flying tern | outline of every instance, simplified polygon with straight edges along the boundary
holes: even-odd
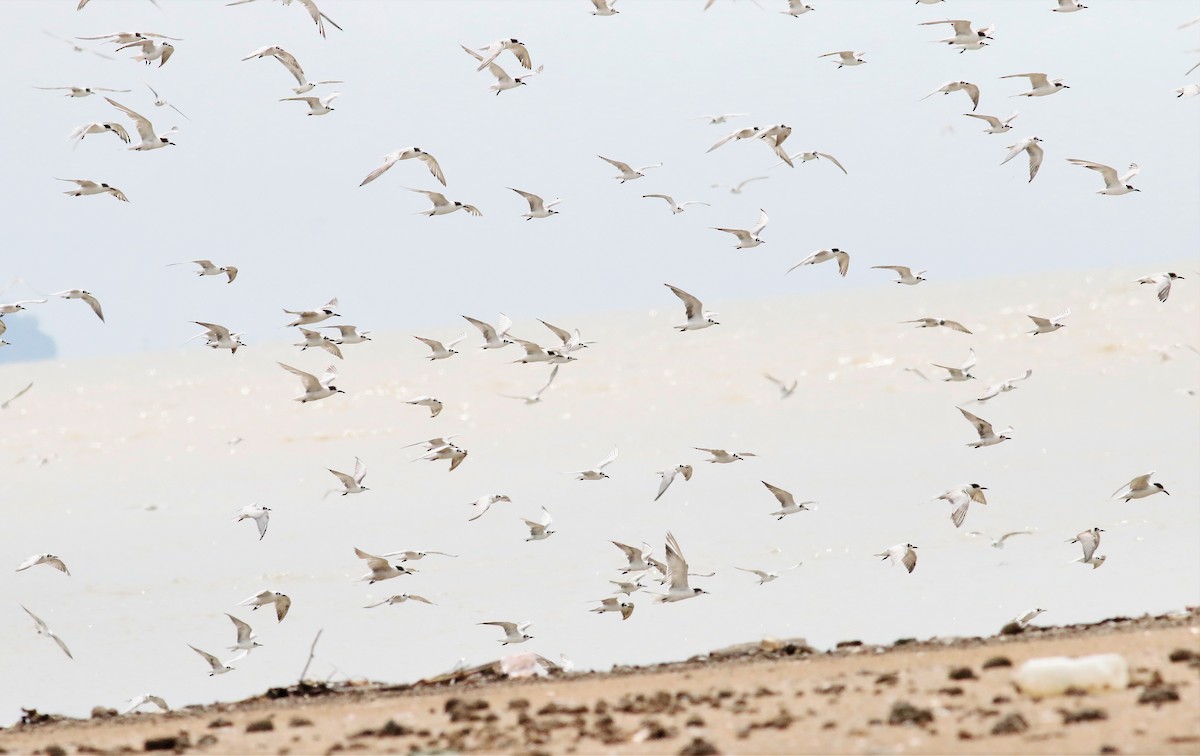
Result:
[[[1102,529],[1095,527],[1094,528],[1080,532],[1068,543],[1078,543],[1082,549],[1082,557],[1079,561],[1089,563],[1098,547],[1100,545]]]
[[[972,83],[964,81],[949,81],[936,90],[921,98],[923,100],[938,94],[948,94],[958,91],[963,91],[968,95],[972,102],[973,106],[973,110],[978,106],[980,95],[980,91],[978,86]]]
[[[1070,307],[1067,310],[1053,318],[1044,318],[1036,316],[1027,315],[1033,322],[1034,326],[1034,330],[1028,333],[1032,335],[1051,333],[1065,327],[1065,321],[1071,314]]]
[[[68,658],[73,659],[73,656],[64,641],[50,629],[44,621],[32,612],[22,605],[22,609],[32,618],[35,623],[35,628],[38,635],[43,635],[51,639],[55,642]]]
[[[287,327],[310,325],[318,323],[333,317],[341,317],[335,310],[338,306],[338,299],[335,297],[327,303],[319,308],[311,310],[299,311],[293,311],[284,309],[285,314],[290,314],[298,316],[293,322],[287,324]]]
[[[345,394],[343,390],[337,388],[333,383],[337,376],[336,366],[331,365],[327,367],[320,378],[283,363],[276,363],[280,366],[300,379],[305,393],[293,399],[297,402],[306,403],[327,398],[337,394]]]
[[[700,588],[693,588],[689,586],[688,564],[676,539],[669,531],[666,536],[665,545],[668,590],[666,594],[655,596],[658,603],[676,602],[696,597],[708,592]]]
[[[361,343],[372,340],[368,335],[371,331],[359,331],[356,325],[346,325],[341,325],[319,326],[323,329],[335,329],[339,331],[338,337],[331,338],[338,346]]]
[[[99,183],[91,180],[83,179],[56,179],[61,181],[65,181],[76,184],[77,188],[73,190],[69,190],[63,193],[69,196],[79,197],[100,194],[110,194],[116,199],[123,202],[129,202],[128,198],[121,190],[106,183]]]
[[[227,649],[231,651],[243,650],[248,652],[256,648],[262,647],[262,644],[258,643],[250,625],[234,616],[226,613],[226,615],[234,625],[236,629],[236,643],[232,646]]]
[[[819,58],[838,56],[837,68],[862,65],[861,64],[867,62],[860,57],[863,53],[858,53],[848,50],[843,50],[820,55]]]
[[[1016,389],[1018,387],[1016,384],[1031,377],[1033,370],[1027,369],[1023,375],[1007,379],[999,383],[988,386],[983,395],[973,401],[980,403],[987,401],[997,396],[1002,393],[1006,393]]]
[[[413,594],[401,593],[402,594],[393,595],[384,599],[368,604],[363,608],[373,608],[385,605],[391,605],[400,604],[410,600],[416,602],[425,603],[431,605],[435,603],[422,596]]]
[[[270,45],[259,49],[242,58],[242,61],[272,57],[282,64],[287,71],[292,74],[299,85],[291,90],[297,95],[303,95],[320,85],[326,84],[345,83],[340,80],[323,80],[315,82],[309,82],[303,69],[295,57],[288,51],[278,46]]]
[[[308,116],[321,116],[335,111],[331,106],[332,101],[340,96],[341,92],[335,92],[323,98],[315,96],[299,96],[286,98],[282,98],[278,101],[301,101],[306,103],[310,109]]]
[[[757,225],[749,230],[718,227],[712,229],[731,234],[738,238],[738,243],[734,249],[747,249],[756,247],[766,242],[757,236],[764,230],[770,220],[764,210],[760,209],[760,214]]]
[[[607,457],[593,468],[577,471],[573,471],[568,474],[578,475],[578,480],[599,480],[611,477],[603,469],[616,460],[618,456],[618,449],[614,448]]]
[[[780,399],[786,399],[792,396],[795,392],[798,386],[798,380],[793,379],[791,383],[789,384],[767,373],[763,373],[764,378],[776,385],[780,393]]]
[[[473,521],[478,519],[484,515],[490,508],[494,504],[500,502],[507,502],[511,503],[511,497],[501,494],[484,495],[471,504],[475,513],[468,521]]]
[[[234,668],[219,660],[216,656],[188,644],[190,648],[204,659],[208,663],[212,670],[208,676],[220,675],[234,670]]]
[[[399,565],[391,565],[386,557],[370,554],[355,547],[355,555],[366,562],[369,572],[359,578],[359,582],[368,582],[368,584],[414,573],[415,571]]]
[[[87,303],[96,316],[104,323],[104,317],[100,302],[93,294],[81,289],[70,289],[54,293],[49,296],[55,296],[67,299],[80,299]]]
[[[403,402],[406,404],[427,407],[430,411],[430,417],[434,418],[438,416],[444,407],[443,403],[439,400],[431,396],[423,395]]]
[[[398,162],[405,160],[414,159],[424,163],[435,179],[444,186],[446,186],[446,180],[440,165],[435,157],[418,147],[412,147],[389,153],[383,157],[384,162],[368,174],[359,185],[361,187],[373,181],[387,171]]]
[[[1032,136],[1023,139],[1015,144],[1008,147],[1009,151],[1000,165],[1007,163],[1022,152],[1027,152],[1029,161],[1029,182],[1032,182],[1041,166],[1044,158],[1044,149],[1040,146],[1043,140],[1036,136]]]
[[[1155,286],[1156,291],[1156,295],[1159,301],[1165,303],[1168,299],[1173,281],[1178,280],[1184,280],[1184,277],[1172,272],[1164,272],[1137,279],[1135,282],[1139,284],[1151,284]]]
[[[360,458],[356,457],[353,473],[349,474],[331,469],[326,468],[331,474],[335,476],[342,485],[342,490],[337,492],[343,496],[353,494],[357,494],[371,489],[361,485],[367,472],[367,466]]]
[[[1100,173],[1105,183],[1105,188],[1096,193],[1102,195],[1117,196],[1142,191],[1127,183],[1141,170],[1137,164],[1131,164],[1125,174],[1118,176],[1116,169],[1106,165],[1078,159],[1068,159],[1069,163],[1090,169]]]
[[[998,444],[1011,438],[1007,434],[1012,432],[1012,427],[1006,428],[998,433],[994,432],[992,424],[959,407],[960,412],[966,420],[972,424],[979,436],[979,441],[966,444],[974,449]]]
[[[1120,498],[1127,502],[1133,499],[1144,498],[1159,493],[1170,495],[1161,483],[1151,483],[1150,478],[1156,473],[1153,471],[1137,476],[1124,486],[1119,489],[1113,494],[1112,499]]]
[[[911,268],[905,266],[893,265],[882,265],[880,266],[871,266],[871,269],[881,269],[890,270],[894,272],[898,275],[898,279],[895,283],[911,286],[916,285],[926,280],[921,275],[927,271],[921,270],[914,273]]]
[[[531,622],[518,623],[503,621],[489,621],[477,624],[482,625],[489,625],[498,627],[503,630],[505,634],[505,638],[500,641],[502,645],[517,644],[534,638],[526,632],[531,626]]]
[[[974,349],[969,349],[969,358],[959,367],[947,366],[935,363],[931,363],[933,366],[947,371],[949,375],[942,381],[949,382],[960,382],[975,379],[977,378],[969,372],[974,368],[977,363],[977,358]]]
[[[488,349],[502,348],[514,343],[507,332],[512,326],[512,320],[502,313],[497,328],[486,322],[466,316],[461,316],[479,330],[485,339],[485,343],[479,348]]]
[[[530,541],[544,540],[556,532],[549,529],[553,521],[549,512],[543,506],[541,509],[541,515],[537,521],[521,518],[531,533],[525,540]]]
[[[114,89],[99,87],[78,87],[74,86],[60,87],[42,87],[34,86],[35,89],[51,91],[58,90],[65,90],[68,92],[67,97],[78,98],[91,96],[99,92],[129,93],[131,90],[125,89]]]
[[[615,178],[622,183],[644,177],[644,171],[652,168],[661,167],[662,163],[644,166],[634,169],[628,164],[623,162],[610,159],[602,156],[597,156],[601,159],[615,167],[621,174]]]
[[[423,194],[429,199],[433,206],[427,210],[418,212],[413,214],[429,216],[446,215],[461,210],[465,211],[470,215],[478,217],[483,215],[476,206],[456,201],[451,202],[441,193],[430,191],[410,188],[409,191]]]
[[[317,28],[319,34],[324,38],[326,37],[326,31],[324,22],[328,21],[332,26],[342,32],[342,28],[318,8],[315,0],[296,0],[309,14]],[[231,6],[245,4],[256,0],[236,0],[225,4]],[[281,0],[285,6],[290,4],[293,0]]]
[[[960,323],[956,321],[937,318],[925,317],[907,321],[902,321],[902,323],[918,323],[917,328],[929,328],[942,327],[969,334],[973,333]]]
[[[800,267],[814,265],[836,259],[840,276],[846,277],[850,262],[850,257],[849,253],[835,247],[831,249],[825,249],[819,250],[795,265],[788,269],[787,274]]]
[[[466,339],[467,335],[464,331],[464,333],[452,340],[445,343],[432,339],[416,336],[413,337],[423,343],[431,349],[431,354],[425,358],[431,360],[448,359],[459,352],[451,348]]]
[[[798,563],[783,569],[778,572],[773,572],[749,568],[735,567],[735,569],[753,574],[757,576],[759,585],[763,585],[779,578],[781,573],[795,569],[803,565]]]
[[[1062,83],[1061,79],[1050,80],[1045,73],[1037,72],[1033,73],[1024,73],[1001,76],[1000,79],[1015,78],[1028,78],[1031,87],[1030,91],[1012,96],[1037,97],[1051,95],[1070,87]]]
[[[116,51],[120,51],[135,47],[141,51],[132,60],[143,62],[148,66],[155,60],[159,60],[159,67],[163,67],[174,53],[175,47],[168,42],[157,42],[151,39],[132,41],[118,47]]]
[[[671,485],[677,475],[682,475],[685,481],[689,481],[693,473],[693,466],[685,464],[679,464],[665,471],[657,473],[661,479],[654,501],[658,501]]]
[[[125,143],[129,144],[131,140],[128,132],[121,124],[113,122],[91,122],[80,126],[73,130],[66,140],[74,141],[76,146],[89,134],[97,134],[112,133]]]
[[[704,329],[719,323],[710,317],[719,313],[704,310],[702,302],[694,296],[670,284],[665,284],[684,304],[687,320],[684,324],[673,327],[681,332]]]
[[[190,118],[180,110],[176,106],[162,98],[155,89],[147,84],[146,86],[151,92],[155,99],[154,104],[155,107],[169,107],[186,119],[190,120]]]
[[[634,604],[627,600],[621,599],[618,597],[609,597],[599,600],[600,605],[588,611],[596,613],[619,612],[623,621],[628,619],[634,611]]]
[[[133,145],[128,149],[136,151],[148,151],[158,149],[176,144],[169,140],[168,136],[176,131],[175,128],[161,134],[156,134],[151,123],[148,119],[129,108],[107,97],[104,99],[111,105],[126,114],[134,123],[138,134],[141,140],[139,144]]]
[[[62,559],[54,554],[44,553],[31,556],[25,560],[17,567],[15,571],[24,571],[34,566],[44,564],[53,568],[69,576],[71,574]]]
[[[190,264],[194,264],[199,266],[199,270],[194,272],[199,276],[208,276],[225,275],[227,278],[227,283],[232,283],[238,274],[238,268],[234,266],[218,266],[213,264],[211,260],[204,259],[190,261]],[[173,263],[168,266],[188,264],[189,263]]]
[[[812,511],[805,505],[817,503],[813,501],[805,501],[798,504],[795,502],[794,497],[790,492],[766,482],[767,481],[761,481],[781,505],[781,509],[769,514],[779,520],[781,520],[788,515],[797,513],[803,511]]]
[[[683,213],[688,206],[697,205],[711,206],[710,203],[699,201],[686,201],[678,204],[673,197],[663,194],[648,194],[641,197],[646,198],[656,198],[661,199],[667,202],[672,213],[677,215]]]
[[[510,187],[510,189],[525,199],[529,206],[530,212],[522,215],[527,221],[533,219],[547,218],[559,213],[551,208],[563,201],[560,199],[555,199],[549,202],[545,202],[541,196]]]
[[[195,339],[203,336],[206,340],[206,346],[215,349],[228,349],[232,354],[236,354],[237,349],[245,345],[241,340],[241,333],[231,333],[229,329],[221,325],[197,321],[192,321],[207,330],[191,338]]]
[[[544,392],[549,389],[555,379],[559,368],[559,364],[554,364],[546,383],[533,394],[526,396],[518,396],[505,394],[501,395],[510,398],[522,400],[527,405],[539,404],[542,400],[541,396]]]
[[[726,464],[738,461],[742,461],[747,457],[751,457],[758,456],[754,453],[746,452],[741,452],[731,453],[723,449],[712,449],[708,448],[694,447],[697,450],[710,454],[712,458],[704,461],[711,463],[722,464]]]
[[[344,359],[342,352],[336,343],[331,339],[318,332],[301,327],[297,328],[305,340],[292,345],[299,346],[303,352],[309,348],[319,348],[324,350],[339,359]]]
[[[917,547],[911,544],[898,544],[888,548],[886,551],[873,555],[882,557],[884,561],[892,559],[893,563],[900,564],[910,573],[914,571],[917,561],[917,555],[916,551]]]
[[[997,538],[978,531],[972,531],[967,534],[970,536],[981,536],[988,539],[992,548],[1003,549],[1006,541],[1010,538],[1018,535],[1027,534],[1033,534],[1034,531],[1026,530],[1008,532],[1003,534]]]
[[[965,116],[987,121],[989,127],[983,131],[988,134],[1000,134],[1005,133],[1012,129],[1011,122],[1018,117],[1019,112],[1015,112],[1006,118],[1002,119],[995,116],[987,115],[981,115],[973,113],[963,114]]]
[[[288,613],[292,604],[292,600],[286,594],[265,590],[240,602],[237,606],[250,606],[253,612],[261,607],[270,605],[274,607],[278,622],[282,622]]]
[[[235,521],[240,522],[248,519],[254,521],[258,529],[260,541],[262,540],[268,528],[270,514],[271,510],[267,507],[255,504],[251,504],[244,507],[238,511]]]

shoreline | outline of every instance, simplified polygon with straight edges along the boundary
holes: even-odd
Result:
[[[489,664],[423,681],[399,685],[363,682],[274,689],[241,701],[189,707],[165,713],[114,716],[98,706],[91,719],[68,719],[32,713],[26,717],[42,721],[0,729],[0,749],[18,752],[123,752],[161,749],[215,753],[328,753],[344,749],[377,752],[448,750],[478,752],[726,753],[731,752],[981,752],[1070,753],[1123,752],[1200,753],[1200,608],[1190,607],[1182,612],[1134,618],[1118,617],[1087,625],[1031,627],[1020,633],[970,638],[903,639],[884,647],[848,641],[827,652],[815,652],[801,639],[766,640],[729,647],[683,661],[519,680],[499,678]],[[1120,653],[1129,663],[1130,684],[1124,689],[1035,700],[1019,693],[1011,682],[1014,670],[1031,657]]]

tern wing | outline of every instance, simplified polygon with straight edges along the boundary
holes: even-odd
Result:
[[[848,175],[848,171],[844,167],[835,157],[831,155],[826,153],[816,152],[816,154],[822,158],[827,159],[843,171],[843,173]]]

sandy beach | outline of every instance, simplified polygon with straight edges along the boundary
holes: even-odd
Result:
[[[1116,618],[1092,625],[1040,628],[982,639],[934,639],[877,647],[850,641],[827,653],[814,652],[800,639],[766,640],[703,655],[681,663],[617,669],[610,673],[556,674],[549,679],[512,681],[488,675],[437,684],[397,685],[357,682],[305,696],[295,688],[278,690],[237,703],[190,707],[179,712],[118,716],[100,706],[90,720],[68,720],[26,712],[30,721],[0,732],[0,749],[22,753],[113,753],[149,750],[210,753],[459,752],[568,753],[1200,753],[1200,612],[1192,609],[1158,617]],[[1034,699],[1015,689],[1012,672],[1030,658],[1079,655],[1119,653],[1129,664],[1130,682],[1126,689]]]

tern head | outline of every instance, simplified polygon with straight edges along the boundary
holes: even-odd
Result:
[[[1140,192],[1140,189],[1137,189],[1131,185],[1126,185],[1126,187],[1124,188],[1131,190],[1131,191]]]
[[[175,144],[165,137],[160,137],[159,140],[162,144],[167,145],[176,146]]]
[[[100,185],[101,187],[106,189],[111,188],[107,183],[101,183]]]
[[[1169,493],[1164,487],[1161,483],[1154,483],[1154,486],[1165,494],[1170,495]]]

